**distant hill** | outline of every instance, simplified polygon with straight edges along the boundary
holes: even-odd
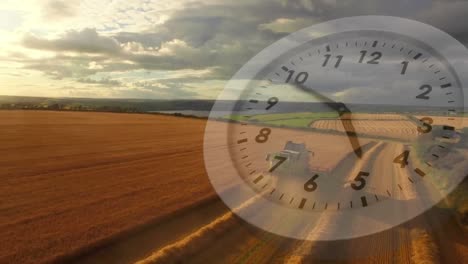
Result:
[[[0,109],[27,109],[50,110],[87,111],[120,112],[137,112],[142,113],[147,112],[192,110],[195,111],[210,111],[214,104],[214,100],[160,100],[138,99],[102,99],[80,98],[57,98],[35,97],[9,96],[0,96]],[[439,107],[429,107],[397,105],[348,104],[347,106],[354,112],[383,113],[401,113],[424,114],[438,115],[439,114],[447,114],[447,109]],[[282,102],[267,112],[270,113],[318,112],[330,112],[330,108],[321,103],[311,102]],[[237,102],[234,112],[245,111],[245,107],[249,102]],[[220,106],[227,105],[223,111],[231,111],[232,101],[220,101]],[[258,102],[259,107],[263,104],[267,106],[266,102]],[[464,110],[456,109],[458,115]]]
[[[215,101],[209,100],[156,100],[134,99],[101,99],[79,98],[57,98],[35,97],[9,96],[0,96],[0,109],[30,109],[84,111],[128,112],[143,112],[158,111],[181,110],[203,110],[210,111]]]

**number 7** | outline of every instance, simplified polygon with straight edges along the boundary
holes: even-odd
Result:
[[[286,157],[276,156],[273,158],[279,160],[274,166],[270,168],[269,172],[273,172],[276,169],[283,163],[288,159]]]

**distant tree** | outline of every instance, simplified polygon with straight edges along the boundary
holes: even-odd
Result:
[[[55,110],[59,110],[60,108],[59,104],[55,103],[55,104],[50,105],[49,104],[48,109]]]

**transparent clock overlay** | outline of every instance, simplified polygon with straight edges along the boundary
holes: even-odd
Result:
[[[285,237],[313,241],[334,241],[361,237],[384,231],[401,224],[419,215],[436,204],[455,188],[465,177],[468,165],[465,161],[468,156],[463,113],[468,73],[466,48],[448,34],[422,23],[396,17],[365,16],[340,19],[312,26],[287,36],[268,47],[245,64],[226,86],[213,107],[205,132],[204,151],[206,167],[211,183],[223,201],[240,217],[249,223],[266,231]]]

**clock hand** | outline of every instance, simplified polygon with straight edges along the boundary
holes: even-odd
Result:
[[[345,111],[344,112],[340,112],[340,119],[342,123],[355,154],[360,158],[362,158],[362,149],[358,140],[356,132],[351,120],[352,113],[351,112],[343,103],[340,109],[345,109]]]
[[[315,91],[300,83],[296,83],[295,86],[300,89],[309,93],[310,93],[315,97],[338,113],[341,121],[354,152],[358,158],[362,158],[362,149],[358,140],[356,132],[354,127],[351,121],[351,115],[352,115],[351,111],[347,108],[345,104],[340,102],[336,102],[322,94]]]

